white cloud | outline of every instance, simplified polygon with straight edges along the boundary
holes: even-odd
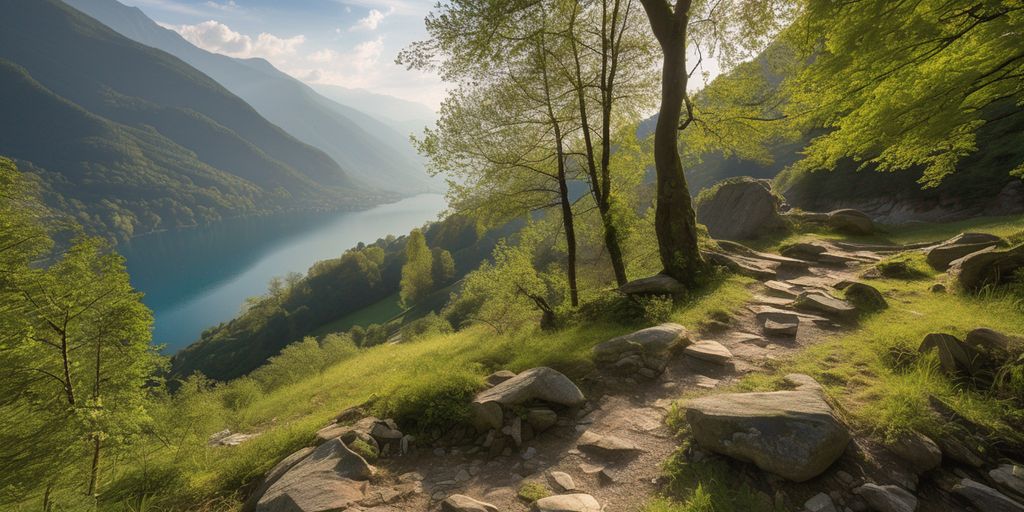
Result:
[[[208,7],[219,10],[224,11],[233,11],[239,8],[238,4],[233,0],[228,0],[227,2],[219,3],[213,0],[209,0],[204,4]]]
[[[318,63],[326,63],[334,61],[338,55],[335,51],[328,49],[322,49],[308,55],[307,60]]]
[[[385,13],[377,9],[371,9],[366,17],[360,19],[350,30],[367,30],[372,31],[377,29],[384,18],[394,13],[394,7],[389,7],[389,8]]]
[[[294,54],[299,46],[305,42],[305,37],[301,35],[290,37],[281,37],[268,33],[261,33],[254,38],[250,36],[234,31],[226,25],[216,21],[210,20],[194,25],[169,26],[194,45],[212,52],[243,58],[262,57],[272,60],[279,57]]]

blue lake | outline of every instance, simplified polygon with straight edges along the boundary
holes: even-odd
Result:
[[[229,220],[201,228],[153,234],[137,238],[117,248],[125,256],[133,285],[145,294],[144,303],[155,312],[154,343],[166,345],[165,352],[172,353],[197,340],[202,331],[236,316],[245,298],[265,293],[269,279],[295,271],[305,273],[315,261],[337,257],[360,242],[370,243],[391,234],[398,236],[437,218],[445,206],[443,195],[424,194],[364,211],[322,214],[289,214],[254,218]]]

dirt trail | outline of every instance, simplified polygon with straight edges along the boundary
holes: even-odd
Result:
[[[365,508],[374,511],[436,511],[439,502],[450,494],[463,494],[493,504],[503,511],[526,511],[530,507],[515,495],[523,481],[540,481],[559,491],[549,474],[557,470],[572,476],[578,492],[591,494],[610,512],[637,512],[659,488],[663,462],[678,448],[678,442],[664,422],[671,405],[680,398],[725,386],[751,372],[767,371],[772,362],[852,327],[838,323],[802,319],[796,337],[765,336],[754,309],[768,307],[792,311],[786,304],[790,301],[774,296],[762,279],[752,286],[753,299],[733,316],[726,329],[715,332],[690,332],[694,340],[715,340],[730,350],[734,356],[730,364],[718,365],[681,354],[674,357],[664,373],[654,380],[595,380],[583,386],[591,401],[575,420],[560,420],[560,424],[526,443],[520,452],[489,459],[485,451],[471,454],[456,448],[443,453],[422,447],[411,455],[381,460],[378,465],[383,474],[374,487],[385,488],[421,481],[422,491],[405,495],[394,502]],[[880,253],[853,247],[833,247],[835,253],[855,256],[858,261],[843,265],[811,264],[807,271],[780,271],[775,279],[809,289],[827,290],[834,294],[833,285],[843,280],[855,278],[870,262],[881,258]],[[606,457],[577,450],[577,439],[586,431],[615,436],[634,444],[640,450],[630,454]]]

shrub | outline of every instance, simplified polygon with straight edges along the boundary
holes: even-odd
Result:
[[[378,414],[383,417],[391,417],[405,430],[423,433],[437,430],[445,431],[458,424],[464,423],[468,420],[470,412],[469,404],[472,398],[482,385],[480,376],[465,370],[450,370],[444,373],[424,376],[395,390],[377,405]]]
[[[248,377],[244,377],[231,382],[223,387],[221,391],[221,398],[225,407],[232,411],[237,412],[247,408],[261,398],[263,394],[261,387],[257,381]]]
[[[451,333],[453,329],[447,319],[432,312],[427,315],[411,322],[405,325],[401,328],[401,333],[403,341],[410,341],[427,335],[444,334]]]
[[[643,319],[650,324],[659,324],[668,321],[671,317],[674,311],[674,301],[672,297],[668,296],[656,296],[642,297],[637,299],[643,311]]]
[[[379,456],[379,450],[374,446],[361,439],[357,439],[348,445],[348,446],[352,451],[359,455],[368,462],[371,463],[375,462]]]

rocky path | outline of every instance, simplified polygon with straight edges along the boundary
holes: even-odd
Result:
[[[864,266],[881,258],[880,253],[852,246],[841,247],[829,244],[820,262],[806,263],[761,253],[734,252],[714,257],[761,281],[753,286],[753,299],[725,323],[714,323],[707,332],[689,332],[694,345],[669,360],[664,372],[653,379],[634,377],[597,377],[583,387],[590,400],[574,419],[562,418],[555,427],[514,449],[492,458],[484,451],[469,447],[439,449],[421,448],[407,456],[384,459],[377,465],[385,476],[378,477],[375,487],[414,489],[389,503],[365,502],[365,511],[424,511],[437,509],[441,501],[454,494],[466,495],[508,511],[530,509],[516,494],[525,482],[539,482],[558,493],[578,492],[593,495],[606,511],[639,511],[659,487],[663,463],[679,446],[665,419],[674,402],[685,396],[692,396],[727,385],[749,373],[768,370],[773,362],[850,327],[843,321],[847,312],[793,306],[794,300],[804,292],[832,296],[835,284],[854,279]],[[782,327],[797,324],[795,337]]]

